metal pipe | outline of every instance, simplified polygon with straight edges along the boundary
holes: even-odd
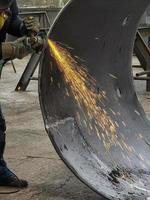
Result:
[[[150,74],[150,70],[146,70],[146,71],[138,73],[136,73],[136,76],[140,76]]]
[[[150,80],[150,77],[134,77],[134,80],[146,80],[144,81]]]

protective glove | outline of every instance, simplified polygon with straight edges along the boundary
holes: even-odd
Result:
[[[35,36],[31,37],[27,37],[26,40],[26,44],[29,48],[38,53],[39,52],[46,48],[48,43],[47,41],[48,39],[47,40],[47,35],[44,31],[40,31],[39,34],[38,34]]]
[[[32,53],[33,50],[28,46],[25,44],[26,38],[27,37],[23,37],[21,38],[20,38],[13,42],[6,42],[2,43],[2,57],[4,60],[8,59],[12,60],[16,58],[21,59],[28,55],[28,54]]]
[[[23,21],[24,25],[27,30],[29,34],[34,34],[35,36],[38,32],[39,34],[40,29],[40,25],[38,21],[33,17],[31,16],[27,16]]]

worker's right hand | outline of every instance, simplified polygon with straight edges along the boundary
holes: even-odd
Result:
[[[36,18],[32,16],[27,16],[23,21],[24,25],[28,32],[28,33],[32,35],[32,34],[35,35],[39,33],[40,29],[40,25]]]
[[[32,49],[25,45],[25,41],[26,39],[27,38],[24,37],[20,38],[13,42],[6,42],[2,43],[2,56],[4,60],[7,59],[8,59],[12,60],[16,58],[21,59],[28,55],[28,54],[32,53]]]

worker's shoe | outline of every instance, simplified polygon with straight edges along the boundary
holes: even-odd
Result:
[[[12,172],[6,167],[0,167],[0,186],[16,187],[17,188],[26,188],[28,186],[28,182],[25,180],[20,179]]]

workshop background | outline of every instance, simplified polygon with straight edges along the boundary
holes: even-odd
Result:
[[[7,138],[6,159],[11,169],[15,171],[18,176],[28,180],[29,184],[28,188],[13,194],[5,195],[0,194],[0,200],[79,200],[105,200],[105,198],[101,197],[87,187],[77,179],[61,160],[56,153],[49,139],[45,130],[39,103],[38,90],[38,84],[37,80],[38,74],[38,65],[34,66],[32,77],[28,77],[29,79],[28,85],[25,85],[25,92],[18,92],[14,90],[20,88],[21,77],[29,63],[31,58],[29,56],[22,60],[16,60],[7,64],[3,71],[0,83],[1,102],[8,126],[7,133]],[[68,1],[66,0],[32,0],[28,1],[22,0],[18,0],[20,14],[21,18],[31,13],[35,16],[41,16],[41,23],[44,30],[49,30],[50,26],[60,10]],[[146,80],[141,80],[135,77],[135,85],[139,100],[140,100],[148,117],[150,117],[150,90],[146,91]],[[150,23],[150,7],[142,17],[140,24],[141,27],[149,27]],[[134,54],[133,57],[133,66],[137,66],[133,70],[134,76],[142,71],[142,65],[139,61],[138,57]],[[142,36],[149,47],[149,37]],[[8,36],[8,40],[12,37]]]

